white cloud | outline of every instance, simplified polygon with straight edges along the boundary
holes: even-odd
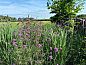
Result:
[[[16,17],[26,17],[29,13],[30,15],[31,16],[36,18],[37,17],[41,18],[45,17],[49,17],[50,15],[49,16],[49,11],[47,10],[46,3],[43,3],[46,1],[41,1],[40,3],[40,0],[25,0],[27,1],[23,0],[22,1],[20,0],[15,1],[17,0],[2,0],[4,1],[0,0],[0,3],[3,3],[1,4],[0,5],[0,15],[8,15]]]

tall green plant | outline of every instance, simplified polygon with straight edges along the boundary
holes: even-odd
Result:
[[[45,60],[43,64],[43,65],[47,64],[45,65],[54,65],[58,64],[61,65],[65,65],[66,58],[68,49],[66,45],[68,44],[66,44],[67,32],[66,31],[62,29],[55,26],[51,27],[50,27],[49,31],[48,29],[47,31],[45,26],[43,33],[44,32],[45,37],[46,37],[44,41],[43,39],[44,44],[43,42],[44,45],[43,50],[45,51],[43,51],[45,54],[45,59],[44,57]]]
[[[67,43],[69,47],[69,50],[67,54],[67,58],[66,65],[70,65],[68,64],[73,65],[85,65],[85,58],[84,57],[86,56],[85,53],[85,38],[84,40],[85,33],[83,32],[85,32],[82,26],[78,25],[78,27],[79,28],[73,27],[77,25],[72,25],[72,29],[69,29],[68,32],[67,39]],[[69,30],[70,30],[70,31],[69,32]]]

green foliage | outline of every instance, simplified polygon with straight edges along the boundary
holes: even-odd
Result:
[[[52,17],[51,18],[52,22],[56,22],[54,23],[60,22],[64,23],[66,21],[70,19],[75,17],[76,16],[76,12],[77,14],[82,8],[84,1],[85,0],[48,0],[47,6],[48,4],[48,9],[52,10],[51,11],[50,13],[54,13],[55,15]],[[62,21],[63,20],[65,21]]]
[[[46,57],[44,62],[43,65],[56,65],[56,64],[62,65],[65,64],[65,61],[66,61],[66,56],[67,54],[66,54],[68,50],[66,46],[66,36],[67,36],[67,32],[65,30],[62,30],[61,28],[57,28],[57,27],[53,26],[53,28],[51,28],[51,25],[49,30],[45,30],[49,28],[49,25],[48,28],[45,27],[44,34],[46,34],[46,36],[45,39],[47,39],[47,41],[44,41],[44,44],[45,46],[44,46],[44,51],[46,53],[46,56],[45,56]],[[55,47],[58,48],[58,52],[56,53],[54,52],[54,49]],[[52,55],[53,58],[52,60],[49,60],[49,55]],[[50,47],[52,48],[52,51],[50,50]],[[46,44],[46,42],[48,43]],[[62,51],[61,51],[62,48]],[[50,31],[49,30],[50,30]]]
[[[65,28],[68,32],[67,37],[67,41],[69,52],[68,50],[67,55],[66,64],[64,65],[85,65],[86,61],[85,62],[86,58],[85,60],[86,52],[85,54],[86,48],[85,49],[86,45],[86,41],[85,38],[86,34],[85,33],[86,29],[84,29],[82,25],[77,24],[76,26],[75,23],[73,20],[70,20],[65,23],[69,24],[68,27],[66,25]]]
[[[67,54],[68,54],[67,57],[66,65],[85,65],[86,61],[86,51],[85,53],[86,49],[86,43],[85,36],[85,32],[82,26],[78,27],[76,30],[75,27],[72,33],[70,33],[70,31],[67,37],[67,43],[69,46],[69,50]]]
[[[14,17],[10,17],[7,15],[8,16],[4,16],[0,15],[0,22],[8,22],[8,21],[12,22],[16,22],[18,20]]]
[[[66,30],[71,32],[72,34],[74,31],[74,27],[75,23],[74,20],[69,20],[65,22],[65,26],[64,27]]]

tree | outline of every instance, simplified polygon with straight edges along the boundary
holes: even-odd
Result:
[[[51,12],[49,13],[54,13],[55,15],[50,18],[51,20],[51,22],[58,23],[58,22],[63,23],[66,21],[67,21],[75,17],[78,12],[83,8],[84,0],[48,0],[47,5],[49,10],[50,8]]]

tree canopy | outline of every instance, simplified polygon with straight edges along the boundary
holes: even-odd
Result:
[[[50,8],[51,12],[49,13],[54,13],[55,15],[51,17],[51,21],[56,23],[60,22],[64,22],[70,19],[75,17],[78,12],[83,8],[84,0],[48,0],[47,5],[49,10]]]

